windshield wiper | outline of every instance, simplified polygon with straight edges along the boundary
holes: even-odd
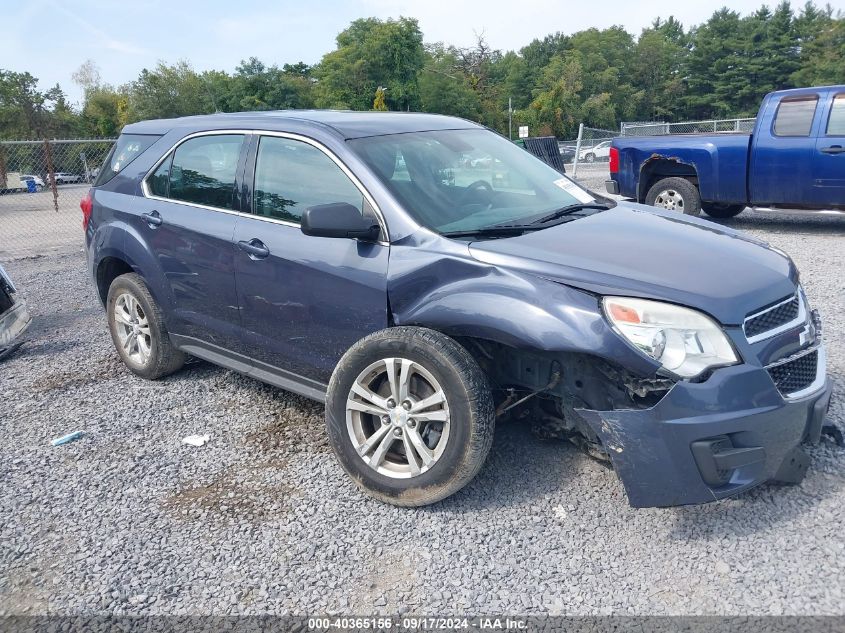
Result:
[[[577,204],[569,205],[556,210],[530,223],[530,225],[544,224],[561,218],[562,217],[586,209],[593,209],[606,210],[610,208],[609,206],[597,203],[579,203]]]
[[[536,231],[541,229],[542,227],[531,224],[505,224],[501,225],[496,225],[474,229],[445,232],[440,234],[450,238],[467,237],[504,237],[520,235],[528,231]]]
[[[603,204],[595,203],[579,203],[563,207],[528,223],[502,224],[497,224],[475,229],[461,230],[441,233],[443,236],[452,238],[463,237],[507,237],[540,230],[547,227],[542,226],[576,212],[587,209],[607,210],[612,207]]]

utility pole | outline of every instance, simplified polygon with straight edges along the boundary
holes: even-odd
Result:
[[[513,113],[512,106],[512,99],[509,95],[508,105],[509,123],[509,140],[513,141],[512,140],[512,111]]]

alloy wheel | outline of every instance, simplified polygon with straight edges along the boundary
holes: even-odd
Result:
[[[149,361],[151,353],[151,332],[149,322],[139,301],[131,293],[122,293],[117,298],[114,305],[114,316],[116,332],[121,346],[128,359],[137,364],[143,366]]]
[[[377,361],[362,371],[354,381],[346,402],[346,420],[349,437],[357,453],[369,467],[381,474],[393,478],[409,478],[419,476],[432,468],[443,454],[449,439],[450,417],[446,394],[434,376],[420,364],[405,358],[390,357]]]

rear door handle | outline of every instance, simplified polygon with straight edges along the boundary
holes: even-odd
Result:
[[[251,259],[263,259],[269,256],[270,251],[262,241],[256,238],[254,238],[248,241],[239,241],[238,245],[240,249],[248,254]]]
[[[142,216],[150,227],[153,228],[160,226],[163,222],[163,221],[159,213],[154,209],[151,213],[143,213]]]
[[[827,154],[838,154],[845,153],[845,149],[840,145],[834,145],[829,147],[823,148],[820,151]]]

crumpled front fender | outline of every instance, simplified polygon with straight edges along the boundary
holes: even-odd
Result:
[[[450,335],[483,338],[513,347],[541,352],[582,353],[604,358],[642,376],[653,376],[658,368],[657,364],[634,350],[613,331],[601,313],[598,298],[593,294],[535,275],[476,261],[465,244],[434,237],[429,248],[424,238],[413,243],[393,243],[391,249],[388,282],[388,294],[392,318],[396,325],[418,325],[432,328]]]

